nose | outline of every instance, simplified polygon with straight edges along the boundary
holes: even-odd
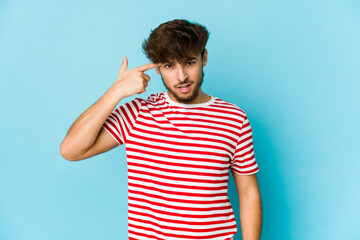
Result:
[[[188,75],[184,69],[183,66],[179,66],[178,68],[178,72],[177,79],[181,82],[187,79],[188,77]]]

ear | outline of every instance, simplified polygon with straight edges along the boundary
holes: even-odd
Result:
[[[156,72],[160,75],[161,74],[160,71],[160,65],[159,67],[155,67]]]
[[[207,57],[208,53],[206,48],[204,51],[203,60],[202,58],[203,67],[205,67],[207,63]]]

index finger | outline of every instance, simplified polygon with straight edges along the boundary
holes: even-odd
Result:
[[[149,70],[158,66],[160,64],[151,63],[150,63],[137,67],[137,69],[143,72]]]

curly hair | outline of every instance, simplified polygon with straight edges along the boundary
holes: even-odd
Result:
[[[209,37],[209,32],[205,27],[199,24],[190,22],[188,20],[180,19],[177,19],[160,24],[156,29],[152,30],[148,39],[145,39],[142,45],[145,56],[154,63],[161,63],[168,62],[173,60],[180,61],[199,55],[203,56],[206,44]]]

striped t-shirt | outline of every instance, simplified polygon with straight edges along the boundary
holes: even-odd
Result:
[[[228,185],[229,169],[233,169],[236,173],[244,175],[253,174],[259,171],[254,153],[251,127],[245,112],[237,106],[214,96],[208,102],[197,104],[184,104],[173,101],[165,91],[151,95],[146,99],[137,98],[115,109],[107,119],[103,126],[116,140],[120,145],[125,144],[128,170],[128,234],[130,239],[178,240],[182,239],[193,240],[230,240],[237,231],[233,210],[227,195]]]

